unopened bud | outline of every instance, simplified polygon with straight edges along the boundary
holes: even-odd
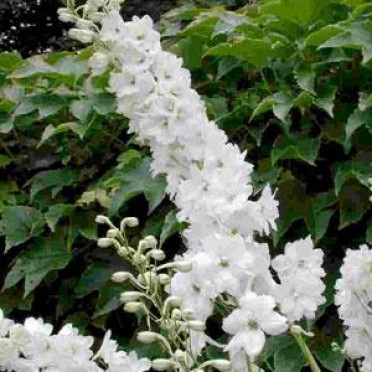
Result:
[[[126,247],[122,246],[120,246],[117,250],[117,254],[121,257],[122,257],[126,258],[128,254],[128,249]]]
[[[162,273],[160,274],[159,275],[159,282],[163,285],[169,284],[171,280],[169,275]]]
[[[174,268],[181,272],[190,272],[192,269],[192,263],[193,262],[184,260],[185,261],[182,261],[174,262],[173,265]]]
[[[180,307],[182,304],[182,298],[178,296],[170,296],[165,300],[165,304],[166,303],[173,307]]]
[[[123,283],[129,280],[132,275],[128,272],[116,272],[111,276],[111,280],[116,283]]]
[[[158,261],[163,261],[165,258],[166,257],[164,251],[163,251],[159,249],[153,249],[146,254],[147,258],[149,256],[155,260]]]
[[[151,367],[156,371],[166,371],[171,367],[173,363],[168,359],[164,359],[160,358],[158,359],[154,359],[151,363]]]
[[[85,30],[89,30],[93,27],[94,23],[92,21],[79,18],[76,24],[79,29]]]
[[[98,247],[103,248],[107,248],[111,246],[112,246],[113,242],[114,241],[110,238],[99,238],[97,242]]]
[[[140,292],[134,291],[129,291],[121,293],[120,297],[120,301],[124,303],[133,302],[131,301],[136,301],[140,298],[141,294]]]
[[[148,244],[151,248],[156,248],[157,244],[158,243],[156,238],[154,236],[150,235],[149,235],[144,238],[144,239]]]
[[[121,223],[122,225],[130,227],[137,227],[139,224],[139,220],[135,217],[127,217],[123,219]]]
[[[109,224],[110,226],[111,222],[110,219],[107,217],[103,215],[97,215],[95,219],[95,222],[99,224]]]
[[[137,302],[133,301],[135,302],[129,302],[124,305],[124,310],[129,313],[135,313],[141,310],[145,309],[145,305],[141,302]]]
[[[77,28],[71,28],[68,32],[69,37],[76,40],[80,41],[82,43],[90,43],[92,42],[95,35],[96,34],[92,31],[79,29]]]
[[[70,9],[66,8],[59,8],[57,11],[58,17],[61,22],[75,22],[77,19],[77,17]]]
[[[88,17],[91,21],[96,22],[101,22],[104,17],[104,13],[102,12],[92,12],[88,14]]]
[[[174,320],[181,320],[182,316],[182,312],[178,309],[173,309],[171,315],[171,319]]]
[[[106,236],[109,238],[117,238],[119,234],[119,230],[115,228],[115,230],[113,227],[111,230],[110,228],[107,232]]]
[[[175,361],[176,360],[180,362],[184,362],[187,358],[186,352],[183,351],[179,349],[177,349],[174,354]]]
[[[187,321],[195,320],[195,315],[193,310],[189,309],[184,309],[182,312],[183,319],[185,319]]]
[[[144,332],[140,332],[137,334],[137,338],[139,342],[147,344],[155,342],[158,338],[158,334],[154,332],[146,331],[142,331]]]
[[[188,327],[193,330],[196,331],[200,332],[204,332],[206,328],[206,326],[204,322],[196,320],[191,320],[187,322]]]
[[[213,364],[212,364],[214,368],[215,368],[219,371],[230,371],[232,367],[230,361],[222,359],[217,359],[212,361]]]

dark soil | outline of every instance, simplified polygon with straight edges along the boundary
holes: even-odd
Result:
[[[61,6],[61,2],[57,0],[0,0],[0,52],[5,51],[18,51],[24,57],[44,52],[71,49],[74,45],[66,37],[66,31],[70,25],[59,22],[57,15],[57,9]],[[155,21],[160,18],[161,14],[169,10],[176,5],[176,0],[126,0],[122,12],[124,19],[128,20],[134,15],[142,16],[148,13]]]

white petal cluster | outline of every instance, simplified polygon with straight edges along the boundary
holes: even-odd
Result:
[[[364,358],[362,365],[362,371],[371,371],[372,363],[372,250],[366,245],[362,245],[359,249],[355,250],[348,249],[341,269],[341,278],[337,280],[335,288],[336,288],[335,302],[338,307],[338,312],[346,327],[345,333],[347,338],[345,344],[346,351],[351,358]]]
[[[273,294],[280,306],[280,311],[287,316],[289,320],[294,321],[300,320],[303,316],[309,319],[314,319],[316,309],[325,301],[325,297],[321,295],[326,287],[320,278],[325,277],[325,272],[321,267],[323,259],[323,251],[320,249],[315,249],[309,235],[306,239],[301,239],[291,243],[287,243],[285,247],[285,253],[277,256],[272,260],[272,267],[277,273],[280,280],[280,284],[276,285],[273,290]]]
[[[70,324],[65,325],[57,334],[52,335],[53,326],[45,322],[41,319],[27,318],[23,324],[17,324],[6,318],[0,308],[0,370],[23,372],[37,372],[43,370],[53,372],[97,372],[102,371],[113,372],[124,371],[133,372],[142,372],[150,369],[151,363],[146,359],[139,360],[133,351],[129,355],[122,351],[117,351],[117,344],[110,339],[110,330],[106,335],[98,356],[94,358],[91,348],[93,344],[93,338],[89,336],[82,336],[78,334],[78,330]],[[101,369],[94,360],[100,357],[106,364],[108,369]]]

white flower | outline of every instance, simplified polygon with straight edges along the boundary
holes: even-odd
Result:
[[[238,309],[234,310],[229,316],[224,319],[222,329],[233,336],[225,349],[234,355],[244,350],[248,356],[254,357],[260,354],[265,344],[265,333],[272,335],[277,335],[286,331],[288,327],[287,325],[286,318],[274,311],[275,301],[273,297],[264,295],[259,296],[252,292],[246,294],[238,300],[239,304]]]
[[[281,283],[272,288],[272,294],[280,305],[280,311],[293,321],[299,320],[303,317],[309,319],[313,319],[318,306],[325,302],[325,297],[321,294],[325,291],[325,286],[321,279],[326,274],[322,268],[323,254],[321,249],[314,249],[310,236],[305,239],[301,239],[292,243],[288,243],[285,247],[285,253],[277,256],[272,260],[272,266],[277,272]]]

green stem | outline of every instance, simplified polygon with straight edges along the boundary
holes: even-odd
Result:
[[[296,326],[292,326],[290,330],[290,332],[293,336],[298,344],[304,356],[309,363],[310,368],[312,372],[321,372],[321,370],[318,365],[310,350],[306,344],[306,343],[301,333],[297,328]]]

